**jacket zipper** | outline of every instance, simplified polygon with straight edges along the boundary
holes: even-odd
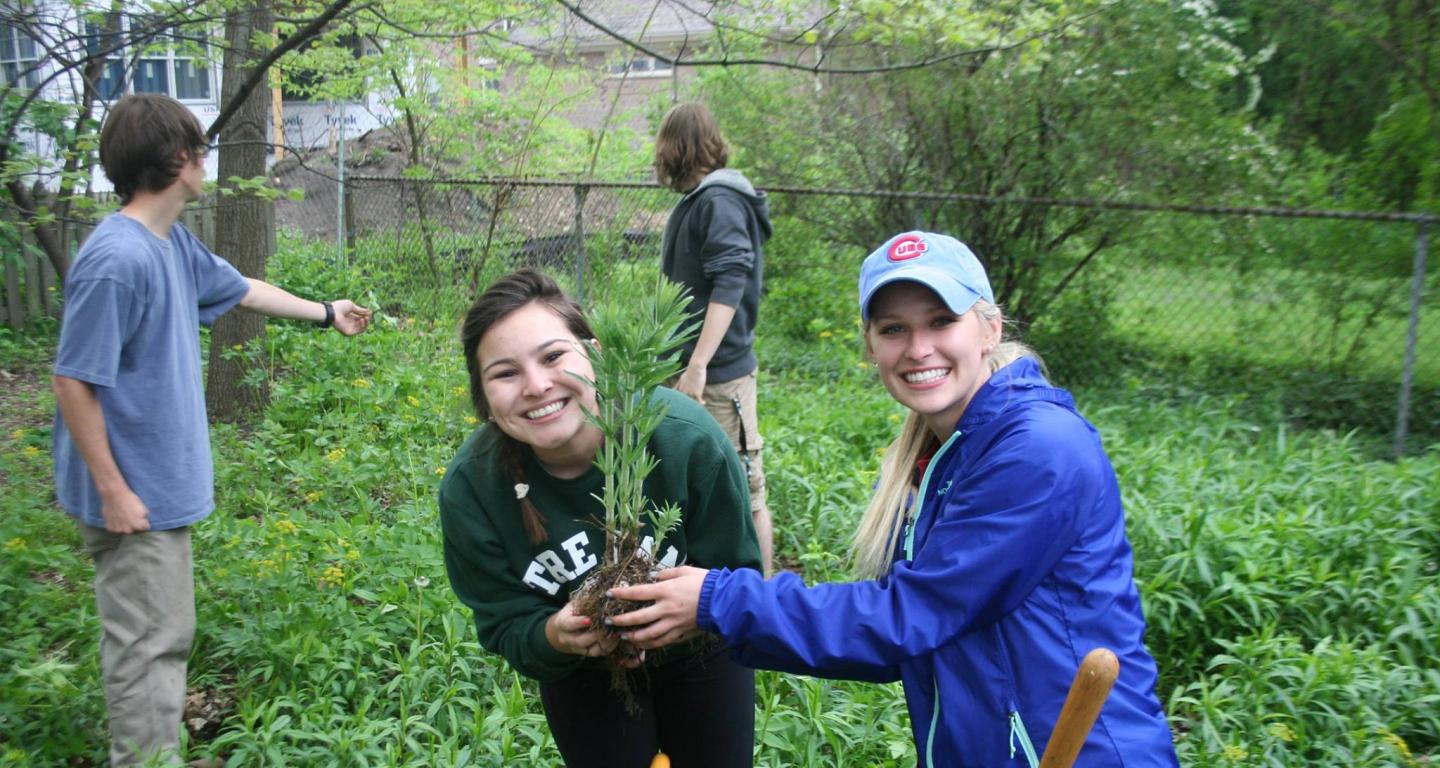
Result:
[[[1039,761],[1032,742],[1018,709],[1018,698],[1014,690],[1015,676],[1013,668],[1000,626],[997,622],[993,627],[997,649],[1004,671],[1008,688],[1006,706],[1008,712],[1009,734],[1009,757],[1013,759],[1016,751],[1017,739],[1030,768],[1037,768]]]
[[[926,493],[932,474],[946,451],[962,434],[961,430],[957,430],[946,440],[936,452],[927,466],[916,499],[919,508],[916,513],[907,524],[904,539],[904,555],[907,560],[914,560],[914,540],[919,519],[926,502]]]
[[[914,540],[919,519],[926,501],[926,492],[933,472],[947,449],[963,434],[958,428],[942,445],[936,452],[927,466],[916,499],[919,509],[907,525],[904,538],[904,553],[907,560],[914,560]],[[932,673],[932,684],[934,691],[934,699],[930,727],[925,746],[925,765],[933,767],[933,747],[941,709],[939,680]]]
[[[1010,728],[1009,749],[1009,755],[1012,760],[1015,756],[1016,742],[1017,736],[1030,768],[1037,768],[1038,760],[1032,743],[1017,708],[1013,707],[1009,717]]]

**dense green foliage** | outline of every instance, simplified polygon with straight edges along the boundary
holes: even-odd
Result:
[[[1219,286],[1227,301],[1198,308],[1225,323],[1247,321],[1231,308],[1284,312],[1291,301],[1305,307],[1266,326],[1265,340],[1241,337],[1251,349],[1307,356],[1316,372],[1355,372],[1394,387],[1414,253],[1415,227],[1312,220],[1137,215],[1084,207],[1016,202],[1023,198],[1296,208],[1437,210],[1440,144],[1440,48],[1433,3],[1293,0],[1094,3],[966,5],[940,36],[918,32],[939,4],[860,3],[821,23],[814,45],[827,68],[881,68],[866,75],[732,68],[702,71],[697,93],[714,107],[744,170],[765,183],[911,192],[911,196],[784,198],[776,208],[797,220],[820,249],[867,249],[897,231],[918,227],[956,234],[980,254],[1007,314],[1091,370],[1069,372],[1087,380],[1122,366],[1127,316],[1138,317],[1136,299],[1164,313],[1171,265],[1218,267],[1225,285],[1177,287],[1192,297]],[[1115,260],[1147,266],[1150,298],[1116,280]],[[893,71],[887,65],[928,60],[931,66]]]
[[[949,230],[976,247],[1028,335],[1104,434],[1125,493],[1136,566],[1181,762],[1188,766],[1427,765],[1440,755],[1440,518],[1440,360],[1421,343],[1410,457],[1386,462],[1408,305],[1413,228],[1344,222],[1141,216],[1007,205],[777,195],[760,336],[762,415],[780,564],[817,581],[846,578],[843,554],[900,410],[865,370],[852,300],[855,263],[889,233],[916,225]],[[446,587],[433,492],[451,454],[473,427],[454,328],[468,298],[498,275],[529,234],[501,217],[506,187],[496,187],[461,233],[420,224],[351,242],[351,268],[336,268],[333,245],[284,242],[270,276],[301,296],[350,295],[383,311],[369,334],[351,341],[298,324],[272,323],[267,337],[226,353],[251,360],[250,381],[270,380],[273,401],[256,422],[214,428],[219,512],[195,528],[199,632],[191,663],[193,753],[226,755],[234,765],[557,765],[534,686],[478,647],[468,615]],[[735,164],[759,182],[988,194],[1435,210],[1440,180],[1434,3],[1294,0],[1007,4],[958,11],[938,3],[848,2],[803,41],[827,47],[826,63],[878,66],[1046,33],[1021,44],[919,70],[860,78],[753,68],[710,68],[698,84],[736,146]],[[71,522],[52,507],[49,454],[52,400],[45,385],[54,327],[47,323],[0,335],[0,766],[100,763],[105,737],[90,570]],[[479,51],[525,70],[505,99],[472,71],[453,72],[407,31],[351,24],[294,57],[295,67],[334,74],[314,81],[321,95],[349,95],[404,70],[416,79],[396,84],[412,173],[561,173],[646,174],[633,135],[576,129],[553,115],[593,85],[513,51]],[[899,688],[761,674],[757,765],[912,765],[915,758]],[[587,293],[654,271],[651,252],[610,232],[591,237]],[[455,8],[395,6],[392,19],[452,32],[515,8],[478,1]],[[88,156],[95,126],[37,111],[32,118]],[[643,202],[610,206],[647,222],[672,199],[647,193]],[[354,34],[380,51],[361,63],[341,54]],[[1440,334],[1433,306],[1419,328],[1422,341]],[[31,157],[0,168],[0,179],[34,169]]]
[[[295,324],[273,324],[264,346],[248,350],[273,378],[274,402],[257,423],[215,429],[219,512],[195,528],[200,629],[190,667],[198,753],[226,754],[234,764],[419,765],[557,765],[534,687],[477,646],[468,615],[446,586],[433,493],[444,465],[475,421],[469,412],[455,326],[463,300],[451,295],[392,309],[367,335],[350,340]],[[1184,765],[1412,765],[1440,750],[1440,680],[1431,663],[1440,648],[1440,588],[1435,577],[1440,531],[1431,500],[1440,496],[1440,454],[1433,450],[1396,462],[1373,461],[1363,438],[1291,427],[1279,404],[1224,390],[1214,395],[1158,375],[1079,390],[1082,408],[1101,428],[1121,479],[1162,688]],[[863,366],[850,297],[852,276],[837,268],[776,276],[766,300],[761,338],[763,419],[780,563],[815,581],[845,579],[844,552],[884,444],[897,430],[901,412]],[[0,472],[8,492],[0,498],[0,613],[0,765],[94,764],[103,754],[103,724],[89,568],[70,521],[53,508],[48,462],[50,397],[41,387],[6,396],[7,432],[0,436]],[[899,688],[767,674],[759,676],[757,765],[908,765],[915,760]],[[272,278],[306,292],[365,295],[364,262],[354,273],[325,267],[325,253],[287,245],[272,263]],[[0,336],[0,368],[43,377],[52,338]]]

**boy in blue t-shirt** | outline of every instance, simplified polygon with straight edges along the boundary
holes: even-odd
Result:
[[[247,278],[207,248],[176,219],[202,189],[207,140],[196,117],[178,102],[159,94],[125,96],[109,110],[100,138],[100,160],[122,201],[121,211],[104,218],[84,244],[64,281],[65,312],[52,380],[57,404],[53,455],[60,506],[77,519],[82,539],[95,560],[97,609],[104,629],[101,662],[110,724],[112,766],[129,766],[152,759],[179,760],[179,727],[186,693],[186,663],[195,627],[190,526],[214,510],[212,466],[202,384],[198,328],[237,305],[269,316],[311,320],[349,336],[365,331],[372,313],[348,300],[321,302],[304,300],[259,280]]]

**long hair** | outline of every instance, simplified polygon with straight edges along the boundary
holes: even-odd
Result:
[[[461,331],[462,347],[469,377],[469,393],[473,409],[479,418],[487,421],[492,413],[484,392],[478,348],[485,334],[495,325],[516,311],[532,303],[539,303],[554,312],[577,339],[587,340],[595,337],[579,305],[564,293],[551,277],[535,270],[523,269],[496,281],[474,302],[465,315]],[[499,458],[502,468],[516,484],[526,482],[524,467],[528,447],[493,425],[488,425],[499,432]],[[533,545],[546,541],[545,518],[527,497],[521,499],[522,519],[527,538]]]
[[[935,439],[925,420],[919,413],[912,411],[906,417],[900,434],[884,452],[877,486],[854,538],[851,555],[854,570],[859,578],[877,578],[885,573],[892,563],[907,512],[917,501],[918,487],[914,478],[916,463],[924,449]],[[1043,365],[1038,353],[1018,340],[1004,340],[1002,334],[1002,341],[986,356],[985,361],[991,374],[1022,357],[1030,357]],[[981,298],[972,308],[983,322],[1004,321],[1000,308]]]
[[[671,108],[663,118],[655,143],[654,167],[657,179],[661,184],[677,192],[689,191],[684,187],[703,169],[714,171],[727,166],[729,155],[728,146],[711,112],[701,103],[682,103]]]
[[[128,204],[137,191],[160,192],[176,180],[184,163],[195,160],[197,152],[207,146],[206,138],[197,119],[189,109],[168,96],[148,93],[125,96],[109,109],[100,137],[99,153],[102,166],[123,204]]]

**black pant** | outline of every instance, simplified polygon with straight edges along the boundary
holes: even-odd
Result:
[[[754,671],[732,662],[725,647],[717,647],[632,675],[639,714],[629,716],[619,695],[610,690],[609,671],[584,669],[558,681],[539,685],[543,706],[553,737],[568,768],[647,768],[657,751],[666,752],[675,768],[748,768],[753,765],[755,701]]]

